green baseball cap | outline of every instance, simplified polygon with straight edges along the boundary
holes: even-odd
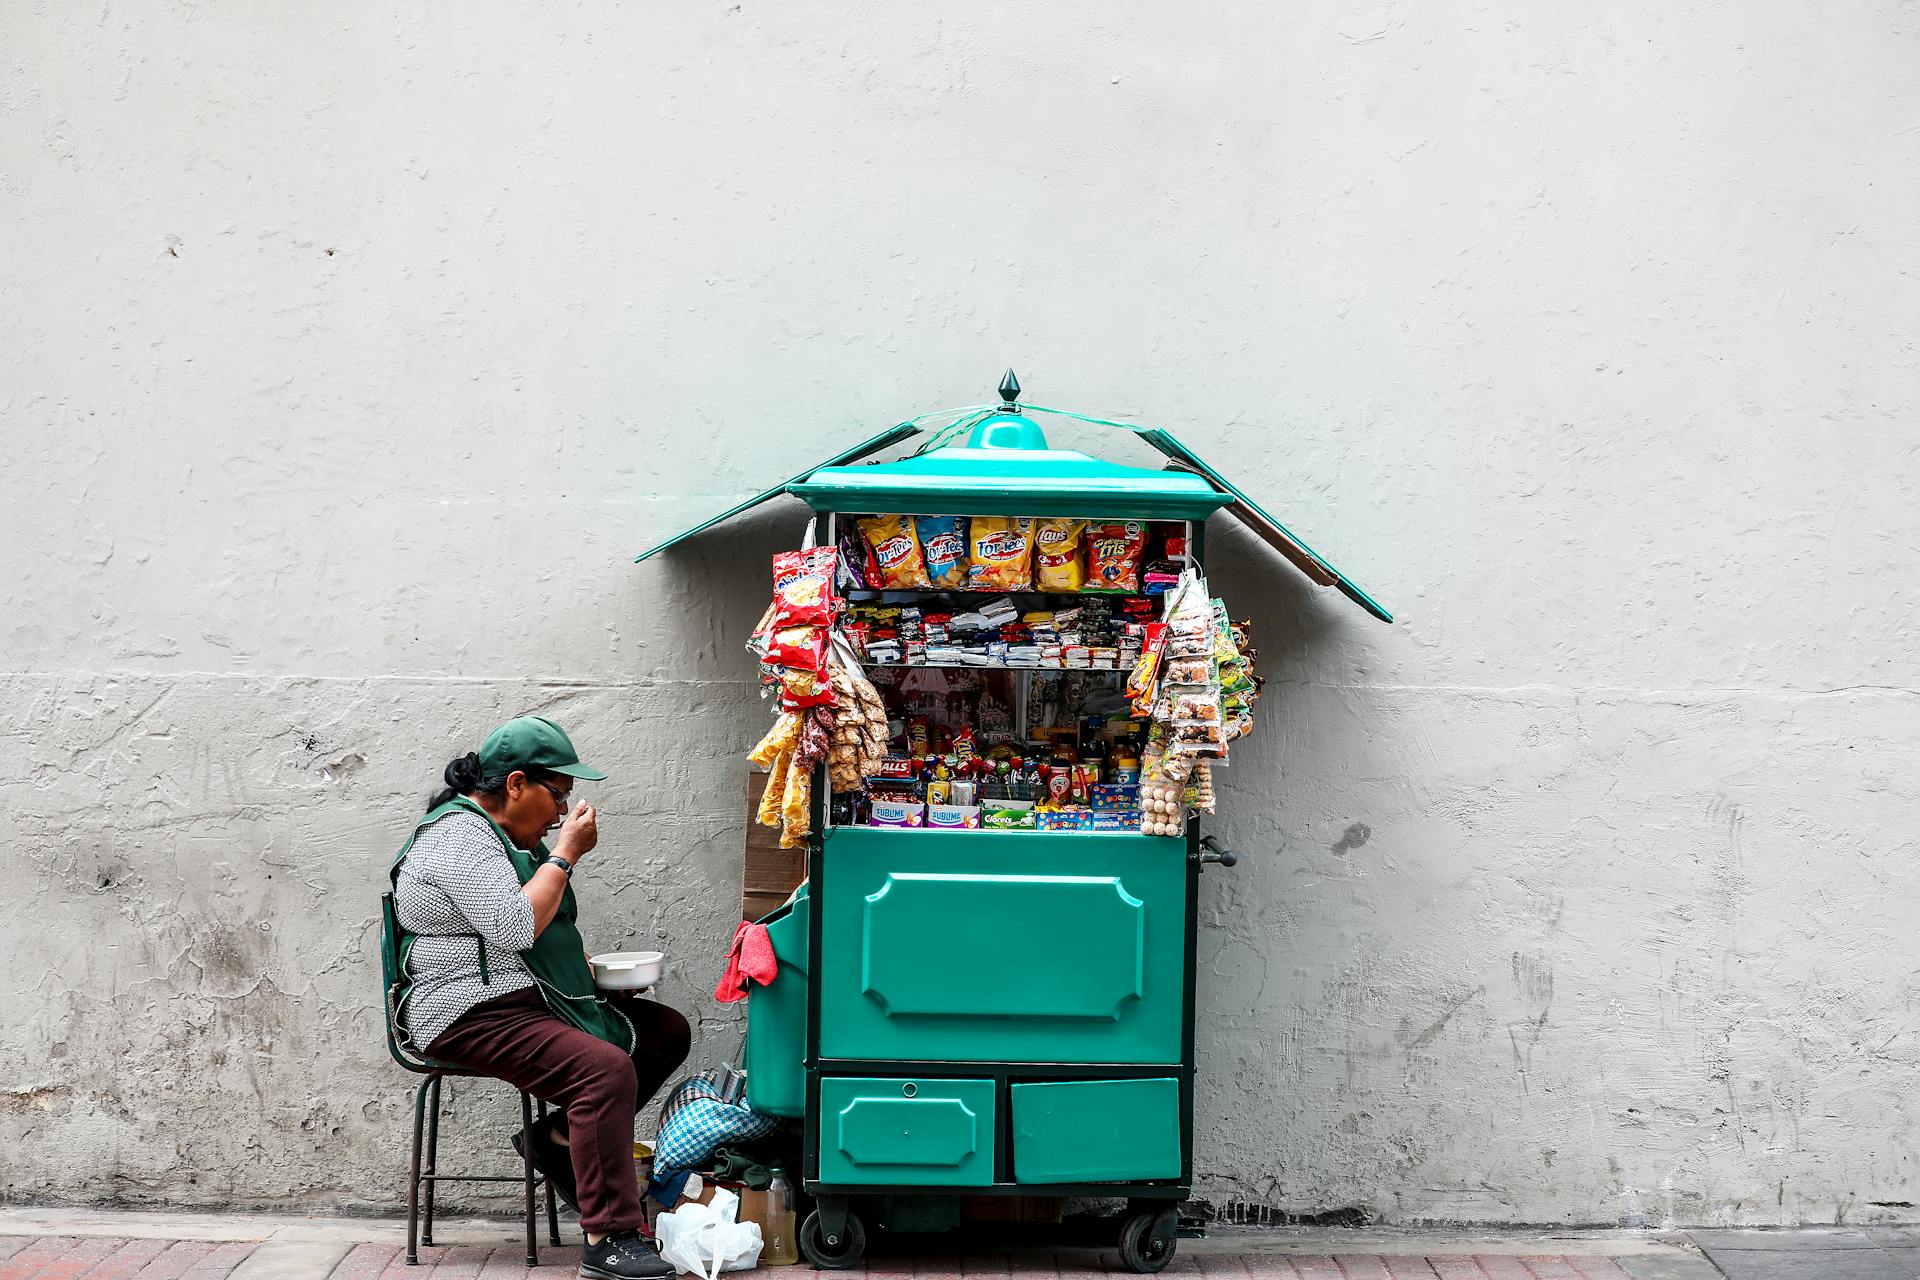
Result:
[[[576,750],[565,732],[556,723],[542,717],[526,716],[503,723],[489,735],[478,751],[484,775],[495,778],[517,770],[541,769],[589,781],[604,780],[608,775],[581,763]]]

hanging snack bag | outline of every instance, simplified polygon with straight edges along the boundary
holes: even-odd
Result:
[[[827,673],[801,668],[780,668],[781,706],[784,711],[796,711],[818,706],[831,706],[837,701]]]
[[[963,589],[967,586],[968,568],[967,518],[958,516],[939,517],[922,515],[914,520],[923,554],[925,571],[933,588],[951,590]]]
[[[837,599],[834,588],[837,554],[832,547],[817,547],[806,550],[777,553],[773,558],[774,598],[773,627],[780,628],[807,625],[825,625],[831,622]]]
[[[1086,520],[1045,518],[1034,522],[1034,540],[1033,589],[1047,592],[1079,592],[1086,586],[1086,571],[1082,551],[1087,525]]]
[[[828,633],[827,628],[815,625],[804,625],[778,629],[773,632],[765,659],[768,664],[817,672],[825,670],[825,655]]]
[[[1023,591],[1031,588],[1032,530],[1035,521],[1029,517],[974,517],[971,521],[969,538],[970,558],[968,573],[968,589],[980,591],[998,590]]]
[[[1208,658],[1172,658],[1166,662],[1164,679],[1167,684],[1179,686],[1206,686],[1213,677],[1213,664]]]
[[[856,522],[872,551],[880,582],[872,584],[884,589],[927,589],[930,582],[915,527],[915,518],[910,515],[880,515]]]
[[[1145,547],[1145,526],[1137,521],[1095,523],[1087,530],[1087,579],[1085,591],[1132,594],[1140,590],[1140,566]]]
[[[1131,705],[1133,718],[1143,718],[1149,714],[1164,657],[1167,627],[1161,623],[1152,623],[1147,626],[1140,657],[1136,661],[1129,676],[1125,691]]]

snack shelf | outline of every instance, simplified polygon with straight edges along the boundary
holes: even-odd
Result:
[[[981,663],[877,663],[862,659],[862,667],[871,670],[919,670],[923,669],[980,671],[987,672],[1080,672],[1116,675],[1125,675],[1129,669],[1117,667],[1054,666]]]

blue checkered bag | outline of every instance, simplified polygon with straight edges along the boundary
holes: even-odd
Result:
[[[744,1099],[732,1103],[721,1100],[717,1070],[693,1075],[674,1087],[663,1105],[654,1151],[655,1174],[698,1167],[717,1147],[734,1142],[749,1142],[777,1132],[781,1123],[778,1118],[753,1112]]]

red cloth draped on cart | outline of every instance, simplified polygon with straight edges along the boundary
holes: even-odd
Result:
[[[733,1003],[747,998],[749,980],[764,986],[770,984],[778,973],[778,964],[766,926],[749,922],[741,922],[728,949],[726,970],[715,989],[714,998],[721,1003]]]

